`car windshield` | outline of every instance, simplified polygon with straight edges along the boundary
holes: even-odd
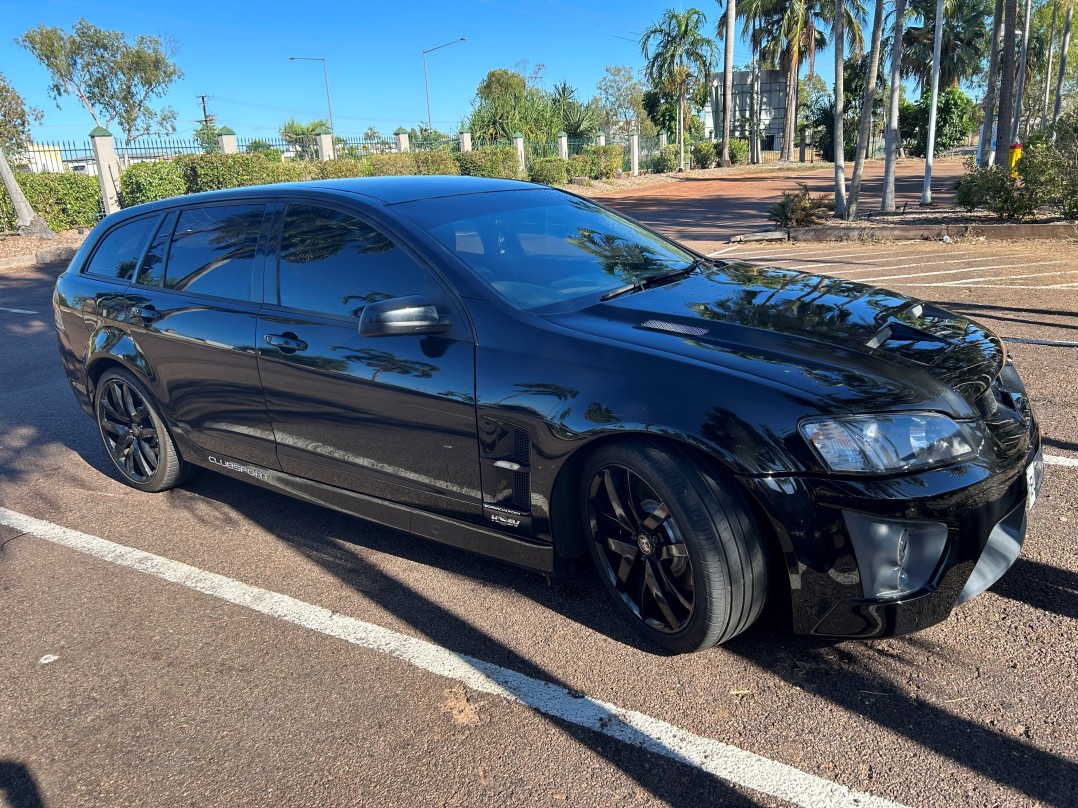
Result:
[[[537,188],[423,200],[395,205],[396,210],[429,233],[500,294],[522,309],[533,309],[588,295],[601,294],[694,264],[693,254],[601,207],[553,189]]]

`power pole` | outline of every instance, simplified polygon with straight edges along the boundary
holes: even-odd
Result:
[[[207,102],[208,95],[202,95],[197,95],[196,98],[200,99],[203,111],[203,118],[200,123],[214,122],[216,118],[208,113]]]

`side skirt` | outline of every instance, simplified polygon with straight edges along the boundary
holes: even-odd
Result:
[[[216,472],[315,504],[482,555],[552,575],[555,568],[554,549],[552,545],[532,542],[406,506],[327,485],[279,471],[256,466],[224,455],[209,453],[193,444],[178,433],[174,433],[185,461]]]

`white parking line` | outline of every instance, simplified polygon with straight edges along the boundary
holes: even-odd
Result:
[[[494,695],[701,770],[732,783],[799,805],[814,808],[842,806],[865,808],[901,808],[894,802],[856,791],[798,769],[685,730],[647,715],[574,693],[561,686],[453,652],[432,643],[333,612],[322,607],[159,556],[8,510],[0,507],[0,524],[94,557],[175,583],[202,593],[395,658],[430,673],[460,682],[475,691]]]
[[[39,313],[34,311],[19,309],[16,308],[0,307],[0,311],[3,311],[11,313],[19,314],[34,315]]]
[[[896,265],[885,269],[889,270],[957,263],[971,263],[979,261],[995,260],[989,257],[979,258],[964,258],[935,261],[922,261],[914,263]],[[981,271],[985,267],[971,267],[973,268],[942,271],[935,273],[914,273],[906,275],[892,276],[886,277],[917,277],[922,275],[939,274],[946,272]],[[843,267],[840,271],[845,273],[858,272],[871,272],[880,271],[885,268],[876,266],[859,268],[855,265],[848,268]],[[889,258],[883,260],[893,260]]]
[[[1060,456],[1048,455],[1044,455],[1044,463],[1051,465],[1057,465],[1067,467],[1078,468],[1078,459]]]
[[[995,276],[989,276],[928,284],[919,284],[931,286],[954,286],[977,283],[984,281],[1004,281],[1055,275],[1075,274],[1076,270],[1065,270],[1053,272],[1033,273],[1021,275],[1010,275],[1005,277]],[[1025,264],[1009,265],[1001,267],[980,267],[982,271],[1005,268],[1010,269],[1059,264],[1060,260],[1052,261],[1037,262]]]

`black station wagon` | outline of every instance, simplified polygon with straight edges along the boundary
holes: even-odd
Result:
[[[169,490],[199,466],[426,537],[548,573],[589,554],[617,609],[655,643],[677,652],[700,650],[738,635],[756,620],[770,591],[789,589],[794,631],[833,637],[873,639],[933,625],[996,581],[1017,558],[1041,478],[1040,437],[1021,381],[998,338],[977,323],[917,300],[852,281],[707,258],[593,202],[542,185],[462,177],[392,177],[247,188],[165,200],[109,215],[92,233],[56,285],[54,302],[61,357],[74,393],[98,426],[105,448],[125,483],[146,492]]]

